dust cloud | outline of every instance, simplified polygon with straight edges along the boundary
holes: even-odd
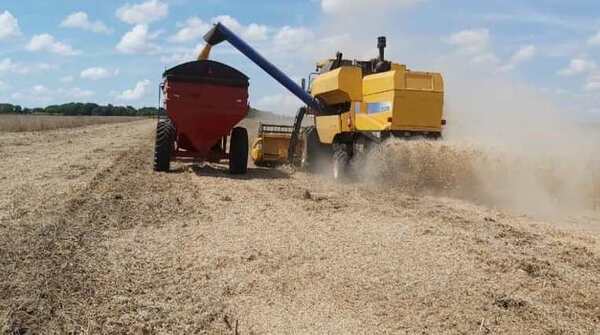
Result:
[[[466,199],[493,207],[512,210],[522,214],[549,216],[571,215],[596,208],[600,188],[598,152],[598,129],[561,112],[546,98],[530,88],[499,79],[468,81],[450,77],[454,85],[448,90],[445,115],[448,121],[443,140],[434,142],[421,140],[411,141],[392,140],[371,152],[363,176],[367,181],[405,192],[455,197]]]
[[[421,194],[432,194],[466,199],[492,207],[513,210],[517,213],[550,216],[580,214],[595,207],[599,188],[600,162],[599,156],[600,126],[582,118],[584,113],[560,109],[557,103],[564,104],[559,98],[521,78],[518,71],[501,72],[495,63],[474,63],[469,56],[456,51],[444,44],[442,37],[421,32],[408,31],[398,18],[411,15],[410,9],[397,9],[374,20],[373,24],[348,27],[346,16],[329,16],[329,20],[321,28],[325,36],[352,36],[352,44],[341,39],[324,50],[337,48],[350,58],[370,58],[375,54],[375,36],[388,35],[387,59],[404,64],[414,70],[441,72],[445,82],[445,106],[444,117],[447,121],[442,140],[434,143],[421,141],[391,141],[374,150],[367,159],[366,166],[360,168],[359,179],[378,188],[386,188]]]

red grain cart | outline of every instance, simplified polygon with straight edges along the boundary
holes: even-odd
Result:
[[[160,118],[157,125],[154,168],[157,171],[168,171],[172,160],[219,162],[229,158],[229,171],[233,174],[242,174],[247,172],[248,152],[248,137],[246,128],[233,127],[246,117],[249,109],[248,102],[248,77],[234,68],[215,61],[206,60],[183,63],[164,72],[163,92],[165,100],[166,117]],[[229,151],[226,149],[229,137]]]

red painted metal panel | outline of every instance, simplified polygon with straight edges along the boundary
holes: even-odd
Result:
[[[165,100],[167,113],[176,126],[178,137],[183,137],[181,142],[191,146],[197,156],[205,158],[209,157],[210,149],[224,137],[228,135],[233,127],[243,119],[248,114],[248,92],[247,87],[228,86],[198,82],[172,81],[167,79],[165,85]]]

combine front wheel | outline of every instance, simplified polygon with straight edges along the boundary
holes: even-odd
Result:
[[[345,144],[337,144],[334,149],[333,160],[333,178],[337,181],[342,181],[348,177],[349,163],[351,158],[349,154]]]
[[[231,174],[244,174],[247,172],[248,156],[248,134],[246,129],[241,127],[237,127],[232,130],[230,142],[229,163],[229,170]]]
[[[315,127],[308,127],[305,132],[304,137],[304,150],[302,156],[301,167],[312,173],[318,172],[323,165],[328,161],[331,154],[326,151],[320,141],[317,131]]]

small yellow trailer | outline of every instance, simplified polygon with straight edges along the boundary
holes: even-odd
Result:
[[[257,136],[253,143],[251,151],[251,156],[256,166],[275,166],[288,162],[288,154],[290,141],[294,128],[293,126],[266,124],[259,124]],[[302,152],[304,145],[304,141],[300,138],[297,144],[297,152]]]

